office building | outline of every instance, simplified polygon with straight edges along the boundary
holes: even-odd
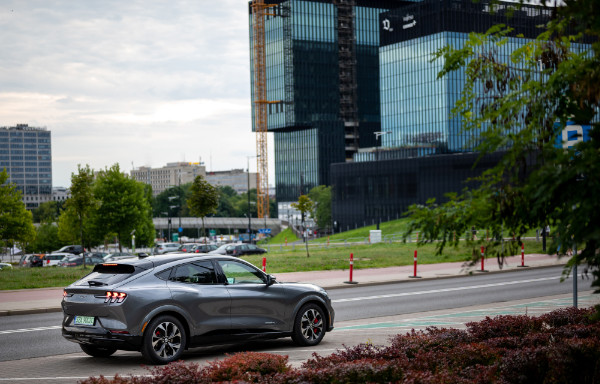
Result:
[[[431,61],[434,53],[446,45],[459,49],[463,47],[470,32],[484,32],[494,25],[502,23],[513,28],[506,44],[494,48],[496,57],[507,62],[512,52],[538,36],[540,28],[549,18],[551,10],[525,4],[520,10],[510,9],[516,4],[508,3],[473,2],[469,0],[429,0],[405,5],[381,14],[379,23],[380,43],[379,54],[381,97],[381,147],[357,152],[354,164],[336,164],[332,166],[332,183],[334,187],[333,216],[340,230],[400,217],[411,204],[423,204],[432,197],[438,202],[446,201],[445,193],[462,191],[467,185],[466,180],[495,165],[500,158],[501,152],[488,156],[473,169],[478,154],[472,152],[479,136],[475,133],[468,136],[462,132],[460,118],[452,117],[451,110],[460,96],[465,80],[464,72],[457,71],[441,79],[437,78],[443,60]]]
[[[242,169],[232,169],[234,170],[222,171],[211,171],[206,173],[206,180],[212,185],[216,187],[228,186],[235,190],[238,194],[245,193],[250,189],[256,189],[257,176],[255,172],[249,174]]]
[[[22,193],[23,201],[27,209],[33,209],[38,207],[40,203],[52,201],[52,164],[51,141],[51,132],[45,128],[31,127],[27,124],[19,124],[12,127],[0,127],[0,169],[5,169],[9,176],[8,182],[15,184],[17,189]]]
[[[282,207],[296,200],[301,193],[307,193],[313,186],[330,184],[329,170],[332,163],[350,161],[359,148],[375,145],[374,131],[380,131],[379,72],[378,56],[379,38],[379,14],[405,2],[388,0],[294,0],[282,1],[268,0],[264,2],[273,5],[265,19],[267,93],[268,105],[268,131],[274,134],[275,177],[278,206]],[[250,47],[253,43],[252,10],[250,7]],[[254,82],[254,68],[252,63],[252,82]]]
[[[151,185],[153,194],[155,196],[172,187],[192,182],[198,175],[205,177],[206,173],[205,167],[202,163],[180,162],[169,163],[165,166],[160,168],[154,168],[142,166],[131,171],[131,177],[135,180]]]

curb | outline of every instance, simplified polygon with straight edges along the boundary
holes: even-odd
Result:
[[[466,273],[455,275],[433,276],[428,277],[424,276],[418,280],[407,279],[378,281],[371,281],[363,283],[350,284],[338,283],[324,288],[327,290],[335,290],[359,287],[377,286],[389,284],[410,283],[418,281],[450,279],[450,278],[476,276],[475,271],[470,271]],[[25,315],[62,312],[62,308],[60,305],[56,307],[51,307],[16,310],[0,310],[0,317],[9,316]],[[524,269],[518,269],[515,267],[507,269],[490,271],[485,274],[497,274],[518,271]],[[551,265],[531,266],[527,269],[537,269],[550,268],[558,266],[564,267],[565,264],[555,264]]]

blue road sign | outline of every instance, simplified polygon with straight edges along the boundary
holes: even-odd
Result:
[[[566,126],[560,132],[557,136],[555,144],[555,147],[560,148],[568,149],[573,147],[579,142],[586,141],[590,140],[589,136],[589,132],[591,129],[591,125],[577,125],[569,121]],[[555,123],[555,129],[560,129],[559,125]]]
[[[178,231],[180,234],[183,230],[183,228],[181,227],[180,228],[179,226]]]
[[[269,234],[271,233],[271,229],[269,228],[262,228],[264,229],[259,229],[258,232],[262,234]]]

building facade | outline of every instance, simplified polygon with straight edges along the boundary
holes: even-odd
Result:
[[[52,167],[51,132],[45,128],[31,127],[27,124],[19,124],[12,127],[0,127],[0,170],[5,169],[9,176],[8,182],[15,184],[17,189],[22,192],[23,201],[27,209],[33,209],[38,207],[40,203],[52,201]]]
[[[245,193],[250,189],[256,189],[257,185],[257,174],[245,172],[243,169],[232,169],[234,170],[222,171],[211,171],[206,173],[206,180],[212,185],[216,187],[224,186],[228,186],[234,189],[238,194]]]
[[[378,55],[379,39],[379,14],[405,2],[389,0],[361,0],[353,1],[315,0],[293,0],[283,1],[267,0],[266,3],[274,5],[265,20],[266,48],[267,99],[271,102],[268,107],[268,131],[274,134],[275,177],[278,206],[282,207],[296,200],[299,195],[318,185],[330,184],[329,168],[332,163],[344,162],[350,157],[348,137],[355,140],[356,147],[372,147],[375,142],[373,133],[380,130],[379,73]],[[355,116],[349,119],[345,114],[348,105],[355,105]],[[252,17],[250,17],[250,47],[253,43]],[[356,4],[349,10],[341,6],[348,3]],[[353,50],[349,61],[345,59],[348,49]],[[354,132],[348,132],[348,125],[356,128]],[[252,83],[254,78],[254,67],[252,63]],[[344,66],[352,62],[350,69]]]
[[[135,180],[151,185],[153,194],[155,196],[171,187],[193,182],[196,176],[201,176],[206,177],[205,165],[199,163],[181,162],[168,163],[166,166],[160,168],[140,167],[131,171],[131,177]]]
[[[428,0],[404,5],[380,15],[379,81],[381,96],[381,147],[362,150],[356,154],[354,164],[337,164],[332,166],[332,183],[334,187],[333,216],[341,230],[401,217],[411,204],[423,204],[432,197],[441,202],[446,200],[445,193],[459,192],[468,185],[466,180],[497,164],[501,154],[492,154],[476,164],[477,154],[472,152],[479,138],[476,132],[468,135],[461,131],[460,117],[453,117],[451,111],[461,94],[465,80],[465,73],[458,70],[438,80],[438,74],[442,67],[442,60],[431,61],[435,52],[449,44],[456,49],[463,48],[470,32],[485,32],[494,25],[504,24],[514,28],[505,45],[494,47],[496,56],[501,60],[508,61],[511,53],[536,37],[542,31],[538,28],[549,19],[551,10],[525,4],[520,10],[513,10],[514,3],[491,3],[487,1],[473,2],[469,0]]]

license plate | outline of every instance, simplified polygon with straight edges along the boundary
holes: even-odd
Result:
[[[74,324],[83,325],[89,325],[93,326],[94,324],[95,319],[94,317],[84,316],[76,316],[74,322]]]

